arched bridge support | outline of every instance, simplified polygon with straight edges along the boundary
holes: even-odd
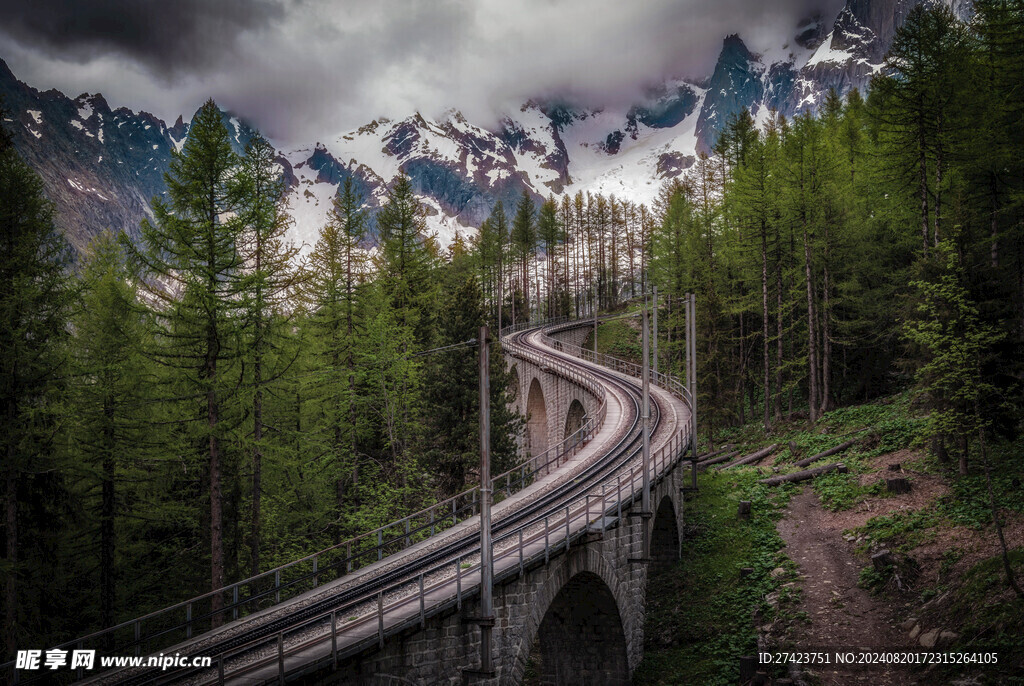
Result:
[[[492,678],[474,677],[469,683],[491,686],[520,686],[532,655],[542,683],[590,686],[625,686],[642,658],[649,564],[629,561],[642,555],[644,535],[653,536],[652,551],[663,549],[658,537],[670,530],[682,531],[682,488],[686,469],[680,464],[652,487],[652,502],[659,504],[653,523],[662,517],[660,534],[653,524],[645,531],[643,518],[625,516],[611,520],[604,531],[594,530],[574,540],[567,551],[563,542],[553,547],[546,565],[542,557],[496,577],[494,593],[494,657],[496,672]],[[461,608],[453,601],[426,615],[423,625],[414,617],[401,632],[386,639],[383,649],[367,649],[362,654],[346,657],[335,671],[309,674],[304,684],[359,684],[368,686],[431,685],[457,686],[464,683],[462,670],[478,668],[480,656],[480,630],[463,618],[479,616],[478,599],[473,591],[465,592]],[[666,556],[678,559],[678,537],[674,557],[670,550]],[[630,507],[639,510],[638,500]]]

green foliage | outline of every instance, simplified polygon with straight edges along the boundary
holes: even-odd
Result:
[[[770,572],[780,565],[793,575],[795,567],[780,550],[784,546],[774,526],[793,489],[789,487],[771,490],[756,484],[757,474],[741,473],[727,475],[703,474],[699,481],[699,495],[687,504],[687,531],[692,532],[683,544],[683,560],[649,580],[645,655],[632,680],[639,684],[732,684],[736,682],[738,657],[756,649],[756,630],[750,621],[751,611],[758,608],[768,620],[775,619],[774,610],[763,601],[766,594],[780,589],[788,577],[772,578]],[[797,599],[782,588],[779,607],[783,621],[802,621],[799,617],[787,613],[786,607]],[[737,519],[735,513],[739,499],[751,499],[754,515],[747,521]],[[754,573],[743,579],[739,578],[740,567],[753,567]]]

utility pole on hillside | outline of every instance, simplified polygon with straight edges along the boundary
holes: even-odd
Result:
[[[480,616],[466,620],[479,624],[481,633],[481,653],[480,668],[476,670],[468,669],[463,672],[468,676],[491,677],[495,675],[492,645],[492,634],[495,621],[493,605],[493,564],[491,532],[491,506],[492,490],[490,462],[490,429],[489,328],[485,325],[480,327],[478,341],[479,346],[480,442],[480,489],[481,493],[480,508],[481,578],[480,597]]]
[[[658,290],[656,284],[653,288],[653,352],[653,371],[656,381],[657,379],[659,358],[658,357]]]
[[[647,300],[645,295],[642,318],[642,369],[641,373],[642,383],[642,413],[641,420],[642,442],[642,488],[641,511],[636,513],[630,512],[631,516],[639,516],[642,520],[642,528],[643,546],[640,558],[630,558],[629,562],[640,563],[646,563],[651,561],[650,540],[649,536],[650,530],[649,523],[652,516],[651,507],[650,456],[650,423],[649,418],[650,410],[649,401],[650,385],[649,334],[648,307]]]

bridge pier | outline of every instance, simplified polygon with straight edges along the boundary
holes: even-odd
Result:
[[[556,545],[546,566],[542,556],[527,563],[521,575],[516,566],[495,574],[494,603],[494,645],[495,677],[466,679],[461,670],[479,668],[480,629],[462,619],[479,615],[479,597],[474,590],[464,594],[461,612],[452,604],[429,616],[423,629],[416,623],[397,636],[388,637],[382,650],[373,649],[344,660],[335,673],[314,673],[298,683],[379,686],[435,685],[460,686],[466,682],[486,686],[518,686],[523,680],[536,640],[538,647],[533,666],[545,685],[618,686],[630,683],[630,677],[642,658],[648,564],[630,564],[628,559],[642,555],[644,530],[642,519],[623,515],[622,519],[610,518],[608,530],[576,538],[567,551],[563,542]],[[682,529],[682,470],[678,467],[652,487],[652,501],[659,504],[650,542],[658,563],[678,558],[678,535],[665,541],[658,537]],[[641,508],[638,499],[631,509]]]

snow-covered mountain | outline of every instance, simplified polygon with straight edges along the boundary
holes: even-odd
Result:
[[[918,0],[850,0],[833,20],[808,17],[763,55],[752,52],[738,34],[725,37],[714,71],[702,80],[670,79],[648,89],[644,98],[628,108],[584,109],[564,100],[531,100],[490,128],[475,125],[454,109],[435,121],[417,113],[401,120],[380,119],[306,147],[280,152],[297,242],[313,245],[343,179],[352,176],[371,213],[380,207],[389,183],[401,169],[408,174],[428,213],[427,223],[445,245],[457,231],[470,234],[499,200],[511,206],[524,189],[536,198],[590,190],[649,204],[665,180],[680,174],[710,149],[727,118],[747,107],[758,123],[765,123],[772,108],[788,116],[817,107],[830,87],[842,93],[865,86],[879,69],[895,33]],[[84,248],[90,237],[108,226],[134,233],[149,210],[149,200],[164,190],[163,177],[175,149],[180,150],[189,129],[181,116],[171,127],[151,114],[120,108],[112,111],[101,95],[84,94],[72,99],[55,90],[41,93],[17,80],[0,59],[0,91],[15,144],[42,177],[58,211],[58,220],[77,248]],[[227,112],[223,117],[239,153],[254,131],[243,118]],[[964,19],[971,13],[971,0],[923,0],[945,3]]]

